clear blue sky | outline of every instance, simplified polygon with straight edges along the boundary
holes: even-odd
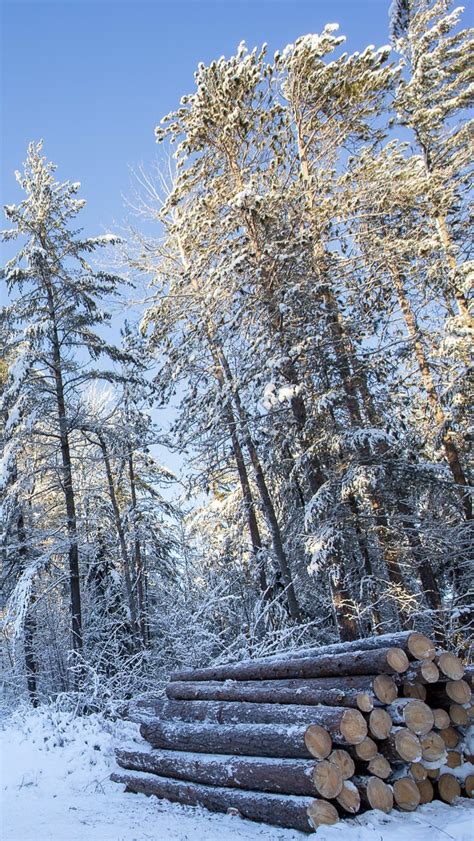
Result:
[[[161,117],[177,106],[180,97],[193,89],[193,73],[198,62],[232,54],[242,38],[251,47],[266,41],[272,53],[306,32],[319,32],[326,22],[339,22],[351,52],[372,43],[378,46],[388,42],[388,8],[391,0],[212,0],[95,0],[64,0],[60,2],[0,0],[2,11],[2,113],[3,139],[1,181],[2,204],[17,200],[13,171],[22,163],[28,141],[42,137],[45,141],[45,154],[59,165],[58,177],[79,180],[88,205],[81,217],[88,233],[97,232],[124,217],[122,194],[129,192],[129,166],[152,161],[161,148],[155,145],[153,130]]]

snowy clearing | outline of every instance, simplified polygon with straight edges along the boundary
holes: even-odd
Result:
[[[136,725],[129,722],[106,722],[99,716],[77,719],[69,714],[45,707],[36,711],[18,712],[4,722],[1,737],[1,805],[3,841],[153,841],[254,841],[301,841],[309,836],[300,833],[252,823],[233,816],[215,815],[139,795],[125,794],[122,786],[109,782],[109,774],[115,767],[114,748],[143,744]],[[422,807],[413,814],[394,813],[389,816],[373,812],[359,818],[317,831],[317,837],[323,841],[425,841],[428,833],[431,841],[443,840],[472,841],[474,824],[474,804],[464,798],[453,808],[439,802]]]

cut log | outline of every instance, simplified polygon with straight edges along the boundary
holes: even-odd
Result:
[[[428,778],[423,780],[417,781],[416,785],[417,785],[420,795],[420,805],[428,803],[433,801],[434,795],[434,788],[432,782]]]
[[[391,648],[378,648],[372,651],[361,651],[357,650],[340,654],[328,654],[310,657],[296,658],[272,662],[244,661],[234,664],[197,669],[186,669],[171,674],[172,681],[248,680],[261,680],[295,678],[308,678],[356,675],[371,675],[375,673],[397,674],[405,672],[409,664],[408,658],[401,648],[393,647]]]
[[[446,751],[446,747],[444,741],[438,734],[432,731],[420,739],[423,760],[430,763],[439,762],[439,764],[444,763]]]
[[[161,722],[150,724],[142,724],[140,728],[141,735],[155,748],[190,752],[290,758],[309,758],[315,754],[311,752],[312,741],[305,738],[308,728],[299,726],[288,727],[284,725],[259,724],[237,725],[213,725],[202,723]],[[332,743],[331,737],[327,734],[330,744],[327,756],[330,752]]]
[[[468,710],[459,704],[451,704],[449,708],[449,716],[451,721],[454,725],[464,727],[468,725],[469,721],[469,717]]]
[[[343,779],[340,771],[336,764],[327,760],[323,760],[316,763],[313,772],[313,780],[316,791],[322,798],[328,799],[332,799],[338,796],[342,790],[343,784]]]
[[[439,766],[435,766],[433,767],[427,767],[427,775],[430,780],[436,780],[439,776],[440,772],[440,768]]]
[[[462,756],[460,752],[454,750],[448,750],[447,755],[446,763],[447,767],[452,768],[460,767],[462,764]]]
[[[424,660],[410,663],[408,671],[403,676],[407,682],[424,684],[431,683],[436,683],[440,678],[439,669],[433,660]]]
[[[472,693],[469,684],[464,680],[459,680],[455,681],[448,681],[444,684],[438,684],[430,686],[429,695],[429,700],[432,705],[449,707],[453,702],[461,705],[468,704],[471,700]]]
[[[407,762],[419,762],[422,758],[422,749],[420,741],[418,737],[406,728],[400,727],[391,733],[389,737],[380,743],[378,747],[380,752],[390,761],[398,761],[401,759]]]
[[[150,775],[137,773],[133,774],[111,774],[111,780],[126,785],[126,791],[155,796],[185,805],[203,807],[211,811],[224,813],[235,809],[242,817],[255,821],[306,832],[312,831],[307,812],[312,806],[311,798],[274,794],[264,794],[260,792],[250,792],[233,788],[223,788],[207,786]]]
[[[359,791],[352,781],[347,780],[343,784],[342,792],[337,796],[336,801],[342,808],[345,811],[351,814],[359,813],[361,804]]]
[[[368,713],[372,711],[374,707],[374,702],[372,697],[368,692],[357,693],[356,699],[356,703],[357,707],[360,711]]]
[[[249,756],[239,757],[228,755],[219,756],[179,751],[156,750],[148,752],[117,750],[116,757],[118,764],[124,769],[155,774],[159,776],[221,787],[233,787],[266,792],[315,796],[313,773],[315,766],[314,760],[281,759],[253,757]]]
[[[392,692],[396,698],[397,688],[391,676],[348,676],[307,679],[265,680],[251,681],[178,681],[168,684],[166,690],[167,698],[181,700],[206,700],[241,701],[263,703],[308,705],[313,704],[320,704],[358,708],[358,696],[362,694],[370,696],[373,705],[379,702],[388,703],[394,698],[387,699]],[[381,682],[380,677],[387,679]]]
[[[426,769],[424,765],[420,762],[415,762],[410,764],[410,771],[411,775],[416,782],[421,782],[427,779],[428,774]]]
[[[326,825],[333,825],[339,821],[339,815],[334,805],[325,800],[319,799],[314,799],[307,809],[307,815],[311,826],[316,830],[321,826]]]
[[[353,758],[366,761],[371,759],[377,754],[378,750],[376,742],[369,737],[366,737],[360,744],[347,748],[348,751]]]
[[[467,797],[473,798],[474,794],[474,774],[469,774],[464,781],[463,788]]]
[[[417,683],[403,682],[402,687],[403,695],[407,698],[411,698],[420,700],[425,701],[427,697],[427,692],[426,688],[423,684]]]
[[[325,728],[317,725],[314,725],[305,732],[304,740],[311,755],[316,758],[322,760],[328,757],[332,750],[333,741],[331,736]]]
[[[377,754],[374,758],[370,760],[367,767],[368,772],[373,775],[382,779],[388,779],[392,772],[392,768],[390,764],[386,758],[381,754]]]
[[[458,745],[460,737],[456,730],[450,726],[438,732],[447,748],[453,749]]]
[[[394,701],[398,694],[398,689],[393,677],[385,674],[382,674],[375,677],[373,681],[373,690],[377,698],[384,704],[389,704]]]
[[[436,658],[436,663],[440,671],[451,680],[455,681],[460,680],[463,678],[465,671],[462,661],[460,659],[450,652],[444,652]]]
[[[260,658],[254,662],[263,663],[280,661],[290,658],[300,658],[318,656],[322,654],[343,654],[347,652],[376,650],[380,648],[400,647],[415,660],[434,659],[436,652],[435,645],[429,638],[420,633],[412,631],[402,631],[345,642],[316,647],[304,647],[293,650],[289,653],[281,652]]]
[[[370,713],[369,720],[369,728],[371,735],[378,739],[386,739],[389,735],[393,724],[391,716],[382,708],[376,708]]]
[[[434,716],[430,707],[421,700],[413,699],[400,699],[392,704],[388,709],[392,721],[396,724],[404,724],[416,735],[425,735],[434,727]]]
[[[439,730],[444,729],[450,726],[451,718],[447,711],[441,708],[436,708],[432,710],[434,718],[434,727]]]
[[[302,725],[318,724],[326,728],[332,734],[342,734],[347,743],[354,744],[362,740],[367,734],[367,726],[361,711],[342,707],[292,705],[240,702],[210,701],[178,701],[164,700],[155,702],[154,707],[156,717],[147,717],[145,723],[157,723],[166,721],[199,722],[207,722],[226,725],[235,724],[271,724]]]
[[[414,811],[420,803],[421,797],[418,787],[415,781],[409,777],[403,777],[396,780],[393,784],[393,796],[396,804],[402,811]]]
[[[356,787],[359,793],[362,804],[367,807],[374,809],[379,809],[386,813],[390,812],[393,807],[393,798],[392,789],[378,777],[354,777],[352,782]]]
[[[337,749],[332,751],[328,758],[329,761],[336,765],[342,777],[343,781],[350,779],[354,775],[355,769],[355,764],[351,756],[346,749]]]
[[[439,798],[445,802],[451,804],[455,799],[455,798],[460,796],[461,792],[461,788],[460,784],[454,775],[450,774],[441,774],[436,783],[437,790]]]

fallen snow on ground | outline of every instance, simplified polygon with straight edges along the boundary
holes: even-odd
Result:
[[[1,759],[1,836],[4,841],[301,841],[309,837],[301,833],[252,823],[233,816],[211,814],[203,810],[184,807],[141,795],[124,794],[123,786],[110,782],[109,773],[115,768],[114,746],[131,747],[142,744],[137,725],[130,722],[111,722],[95,715],[80,719],[50,707],[27,712],[21,710],[3,722],[0,751]],[[472,841],[474,813],[473,802],[461,798],[453,808],[439,802],[425,806],[411,814],[393,813],[388,816],[375,812],[319,830],[317,834],[319,841],[446,841]]]

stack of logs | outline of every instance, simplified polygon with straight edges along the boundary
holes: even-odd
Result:
[[[126,784],[126,791],[141,792],[184,804],[203,806],[213,811],[237,813],[246,818],[308,832],[371,808],[389,812],[394,806],[409,812],[437,797],[449,804],[459,795],[473,796],[474,774],[468,728],[474,713],[471,697],[472,672],[452,653],[439,650],[429,638],[417,632],[404,632],[239,662],[234,664],[175,672],[166,690],[168,699],[151,699],[134,702],[127,711],[130,718],[141,722],[141,734],[153,747],[145,752],[117,750],[118,765],[135,773],[114,773],[111,779]]]

